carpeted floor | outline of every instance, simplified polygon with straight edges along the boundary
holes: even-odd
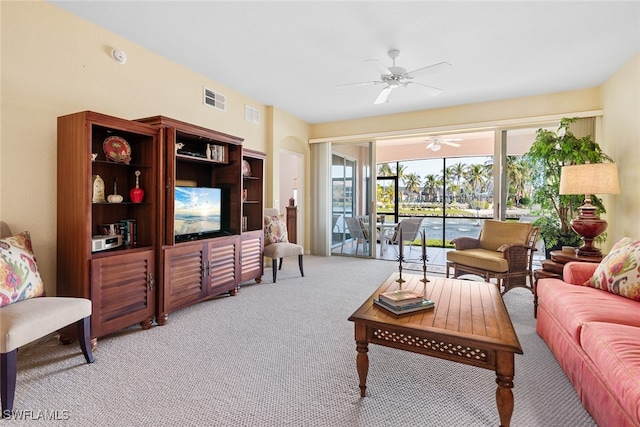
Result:
[[[495,426],[499,424],[495,400],[495,373],[489,371],[388,348],[370,345],[367,398],[360,398],[355,363],[356,354],[353,326],[347,319],[397,266],[394,262],[335,257],[330,258],[305,256],[305,277],[300,279],[295,260],[287,259],[276,284],[270,283],[271,271],[266,269],[263,283],[244,286],[235,297],[220,297],[171,314],[167,325],[143,331],[137,326],[99,340],[95,364],[86,365],[78,346],[60,346],[54,338],[19,350],[15,410],[28,410],[31,417],[54,413],[61,419],[36,425],[117,425],[140,426],[180,425],[218,426]],[[531,292],[516,288],[504,297],[525,354],[516,356],[513,426],[596,426],[543,341],[535,333]],[[7,425],[28,423],[4,420]]]

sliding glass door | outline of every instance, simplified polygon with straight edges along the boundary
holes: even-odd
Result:
[[[375,224],[372,220],[371,171],[371,142],[358,143],[332,144],[331,161],[331,189],[332,209],[331,251],[333,255],[368,257],[374,256],[376,243]]]

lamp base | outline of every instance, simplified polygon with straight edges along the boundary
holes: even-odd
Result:
[[[595,257],[602,257],[601,249],[593,246],[593,241],[606,230],[608,226],[607,222],[595,214],[595,207],[589,204],[586,204],[579,208],[580,213],[578,217],[571,221],[571,227],[576,233],[582,237],[584,243],[576,252],[578,256]]]

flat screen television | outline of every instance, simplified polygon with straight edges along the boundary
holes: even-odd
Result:
[[[186,187],[176,186],[175,191],[174,218],[174,233],[176,242],[195,240],[208,238],[223,234],[223,204],[222,189],[218,188],[198,187]]]

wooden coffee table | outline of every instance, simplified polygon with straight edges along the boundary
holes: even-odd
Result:
[[[395,315],[373,304],[373,299],[381,293],[398,289],[398,273],[393,273],[348,320],[355,322],[355,335],[357,354],[357,368],[360,384],[360,393],[363,398],[366,394],[366,381],[369,367],[368,350],[369,343],[400,349],[496,371],[496,400],[501,426],[509,427],[514,405],[512,389],[514,374],[514,353],[523,354],[522,349],[499,291],[495,284],[462,280],[430,277],[426,287],[426,296],[436,303],[435,309],[416,312],[400,316]],[[422,275],[403,274],[402,288],[423,292]]]

